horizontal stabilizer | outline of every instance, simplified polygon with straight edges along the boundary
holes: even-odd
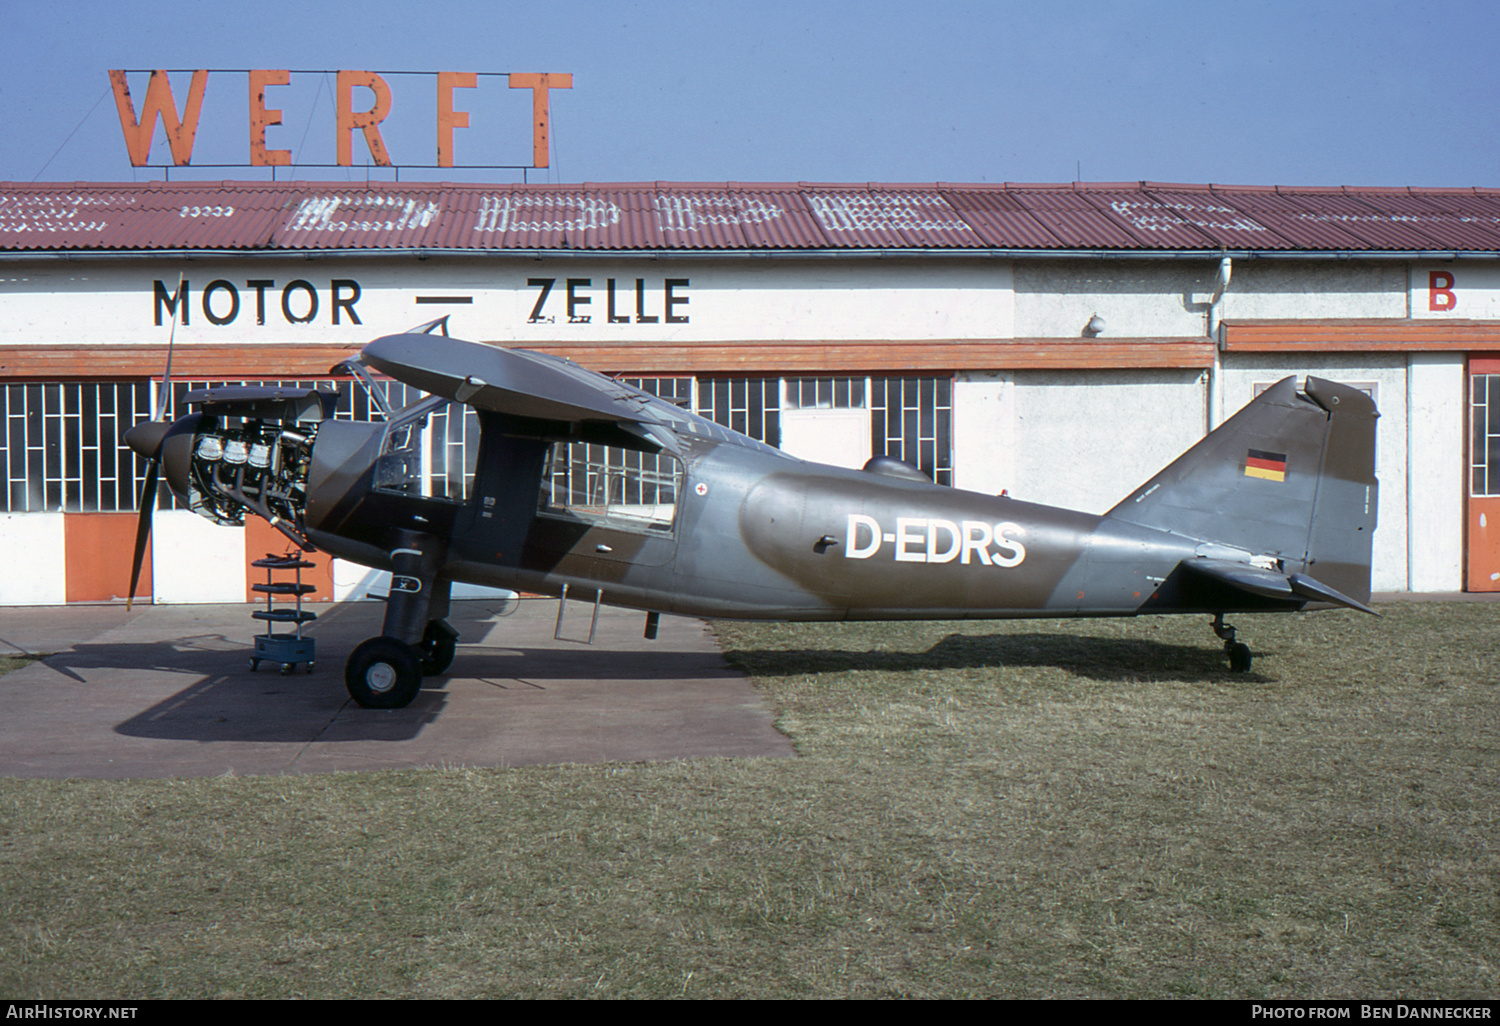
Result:
[[[1233,589],[1263,598],[1286,601],[1308,600],[1332,603],[1375,615],[1380,615],[1368,606],[1302,573],[1285,574],[1245,563],[1228,560],[1200,558],[1185,561],[1179,566],[1192,573],[1201,574]]]
[[[1306,574],[1294,573],[1288,579],[1294,592],[1301,596],[1318,601],[1324,601],[1351,608],[1373,615],[1379,615],[1376,611],[1364,604],[1320,582]]]

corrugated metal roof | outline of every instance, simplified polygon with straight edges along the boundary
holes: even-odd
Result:
[[[1500,252],[1500,190],[1251,187],[1149,183],[1004,184],[629,183],[566,185],[371,184],[214,182],[148,183],[0,184],[0,251],[253,250],[556,250],[560,251],[971,250],[1253,251]]]

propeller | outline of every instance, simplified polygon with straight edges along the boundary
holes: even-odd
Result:
[[[160,454],[162,443],[172,424],[161,420],[153,420],[136,425],[125,432],[124,440],[131,449],[148,461],[146,478],[141,491],[137,529],[127,602],[127,610],[132,606],[141,571],[147,542],[150,535],[161,461]]]
[[[142,487],[129,588],[127,596],[127,611],[132,607],[143,563],[146,546],[150,536],[161,462],[161,450],[163,442],[173,424],[164,418],[170,394],[171,367],[178,313],[174,307],[164,372],[153,417],[150,421],[138,424],[127,430],[122,438],[135,453],[148,461],[146,478]],[[183,274],[179,273],[177,295],[182,295]],[[185,300],[179,305],[185,308]]]

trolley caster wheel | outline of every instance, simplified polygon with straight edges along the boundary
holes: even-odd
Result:
[[[381,636],[366,640],[357,647],[346,662],[345,673],[346,687],[353,700],[362,707],[386,709],[401,708],[411,703],[420,689],[422,677],[420,656],[414,648],[394,638]]]
[[[291,664],[282,663],[279,671],[282,676],[286,676],[290,674],[292,668]]]
[[[258,659],[253,657],[248,660],[248,666],[250,671],[253,672],[257,670],[259,661]]]
[[[1249,671],[1252,664],[1252,654],[1247,645],[1237,642],[1232,642],[1226,645],[1226,653],[1228,657],[1231,671],[1241,673]]]
[[[313,673],[315,663],[312,661],[307,662],[307,670],[308,674]]]

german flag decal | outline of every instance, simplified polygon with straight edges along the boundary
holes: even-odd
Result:
[[[1280,482],[1285,481],[1286,471],[1286,454],[1276,453],[1253,449],[1248,449],[1244,474],[1248,476]]]

